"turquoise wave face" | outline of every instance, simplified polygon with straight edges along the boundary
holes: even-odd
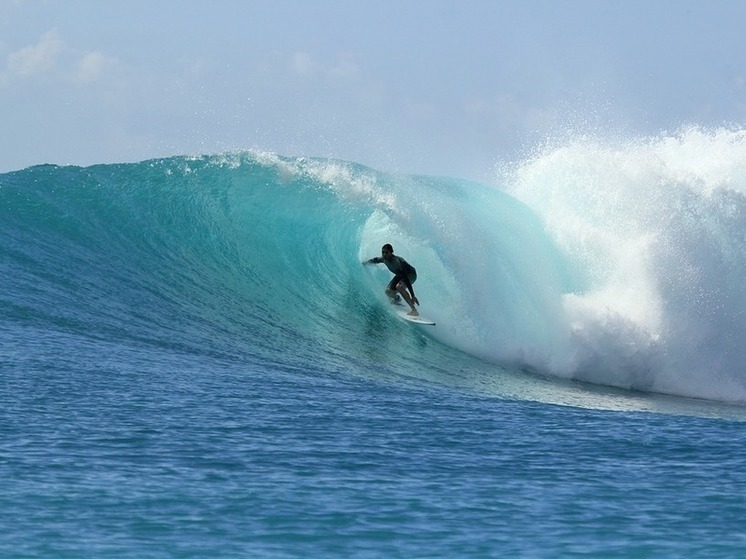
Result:
[[[424,369],[431,376],[492,362],[491,372],[514,367],[611,386],[717,399],[740,399],[745,392],[741,372],[731,373],[721,389],[702,392],[688,370],[672,379],[665,351],[681,342],[682,333],[673,341],[634,316],[613,308],[601,318],[591,307],[599,290],[610,284],[600,259],[588,260],[589,251],[597,249],[586,235],[579,248],[568,241],[565,225],[527,194],[526,176],[520,174],[516,193],[539,211],[495,188],[448,178],[389,175],[352,163],[321,159],[285,158],[263,152],[194,158],[180,157],[139,163],[82,168],[42,166],[0,176],[0,272],[12,281],[0,298],[14,327],[61,330],[94,339],[104,339],[234,359],[267,360],[282,366],[357,371],[383,366],[398,375]],[[389,312],[383,290],[391,275],[382,267],[362,267],[362,261],[379,254],[381,245],[388,242],[419,271],[416,289],[422,312],[439,323],[427,332],[400,321]]]
[[[493,318],[498,330],[517,316],[515,289],[537,270],[549,270],[551,251],[540,224],[525,206],[493,189],[456,180],[386,175],[355,164],[326,160],[280,158],[270,154],[239,154],[225,157],[177,158],[132,164],[71,168],[41,166],[2,176],[3,268],[15,280],[4,296],[14,321],[35,326],[60,328],[87,336],[111,338],[216,355],[261,357],[300,366],[331,361],[344,368],[366,368],[369,363],[387,363],[395,370],[409,370],[414,361],[421,367],[458,368],[465,356],[453,348],[482,355],[482,344],[494,344],[477,311]],[[364,268],[361,261],[376,255],[387,241],[419,269],[417,292],[423,311],[443,323],[431,338],[392,317],[382,292],[391,275],[383,268]],[[524,295],[519,304],[531,305],[538,334],[545,323],[541,314],[552,305],[545,288]],[[538,256],[526,259],[522,251],[529,244]],[[498,343],[515,351],[516,337]],[[539,346],[541,342],[524,322],[523,328]],[[554,301],[561,288],[555,280],[552,285]],[[495,290],[512,296],[490,295]]]
[[[4,297],[15,319],[33,325],[52,325],[94,337],[103,336],[133,340],[203,352],[235,354],[236,340],[249,340],[244,349],[270,342],[280,331],[291,329],[302,336],[315,315],[337,298],[344,287],[339,274],[328,278],[326,268],[332,261],[341,262],[340,270],[347,270],[355,253],[351,248],[355,235],[355,218],[339,217],[334,197],[316,184],[284,180],[273,166],[264,166],[248,158],[230,160],[177,158],[129,165],[98,166],[85,169],[42,166],[4,176],[0,192],[3,202],[3,271],[15,280]],[[325,239],[332,230],[338,238]]]

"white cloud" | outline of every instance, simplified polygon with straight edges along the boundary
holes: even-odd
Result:
[[[465,115],[474,121],[489,125],[498,130],[516,130],[531,131],[549,126],[557,120],[558,116],[557,110],[549,106],[534,105],[512,94],[500,94],[490,99],[476,98],[468,100],[464,106]]]
[[[57,56],[62,49],[63,43],[56,30],[53,29],[45,34],[37,44],[25,47],[8,55],[7,60],[7,69],[9,73],[23,77],[27,77],[46,72],[54,68],[56,62]]]
[[[6,86],[15,80],[31,78],[36,76],[51,75],[57,80],[68,81],[81,85],[95,82],[100,80],[106,70],[115,64],[116,60],[98,51],[81,52],[68,49],[56,29],[52,29],[41,37],[37,43],[17,50],[6,56],[6,69],[0,69],[0,86]]]
[[[338,55],[336,64],[330,68],[330,74],[338,78],[354,78],[359,76],[360,70],[352,55],[346,53],[342,53]]]
[[[320,66],[313,59],[310,54],[302,52],[297,52],[292,55],[292,67],[295,73],[300,75],[307,76],[314,75]]]
[[[360,69],[355,61],[353,56],[347,53],[338,53],[336,61],[329,64],[325,64],[317,61],[311,54],[304,52],[294,52],[291,58],[291,66],[293,70],[297,75],[309,77],[319,75],[336,79],[351,79],[360,76]]]
[[[96,81],[100,78],[102,73],[111,60],[100,52],[96,51],[86,53],[78,62],[76,70],[73,77],[74,81],[78,83],[88,83]]]

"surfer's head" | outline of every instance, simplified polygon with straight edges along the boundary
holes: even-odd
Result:
[[[387,243],[387,244],[383,245],[382,250],[381,248],[382,255],[385,259],[393,255],[393,249],[392,245]]]

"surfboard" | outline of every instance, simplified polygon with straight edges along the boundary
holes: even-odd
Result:
[[[422,315],[412,316],[408,314],[408,310],[404,309],[394,309],[394,311],[397,315],[403,319],[413,323],[424,325],[436,325],[436,323],[428,318]]]
[[[415,316],[408,315],[409,309],[402,301],[401,298],[395,299],[397,300],[391,299],[389,301],[395,314],[407,321],[424,325],[436,325],[435,322],[421,315]]]

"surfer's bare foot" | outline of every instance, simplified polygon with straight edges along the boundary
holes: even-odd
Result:
[[[419,316],[419,312],[415,309],[413,309],[407,313],[410,316]]]

